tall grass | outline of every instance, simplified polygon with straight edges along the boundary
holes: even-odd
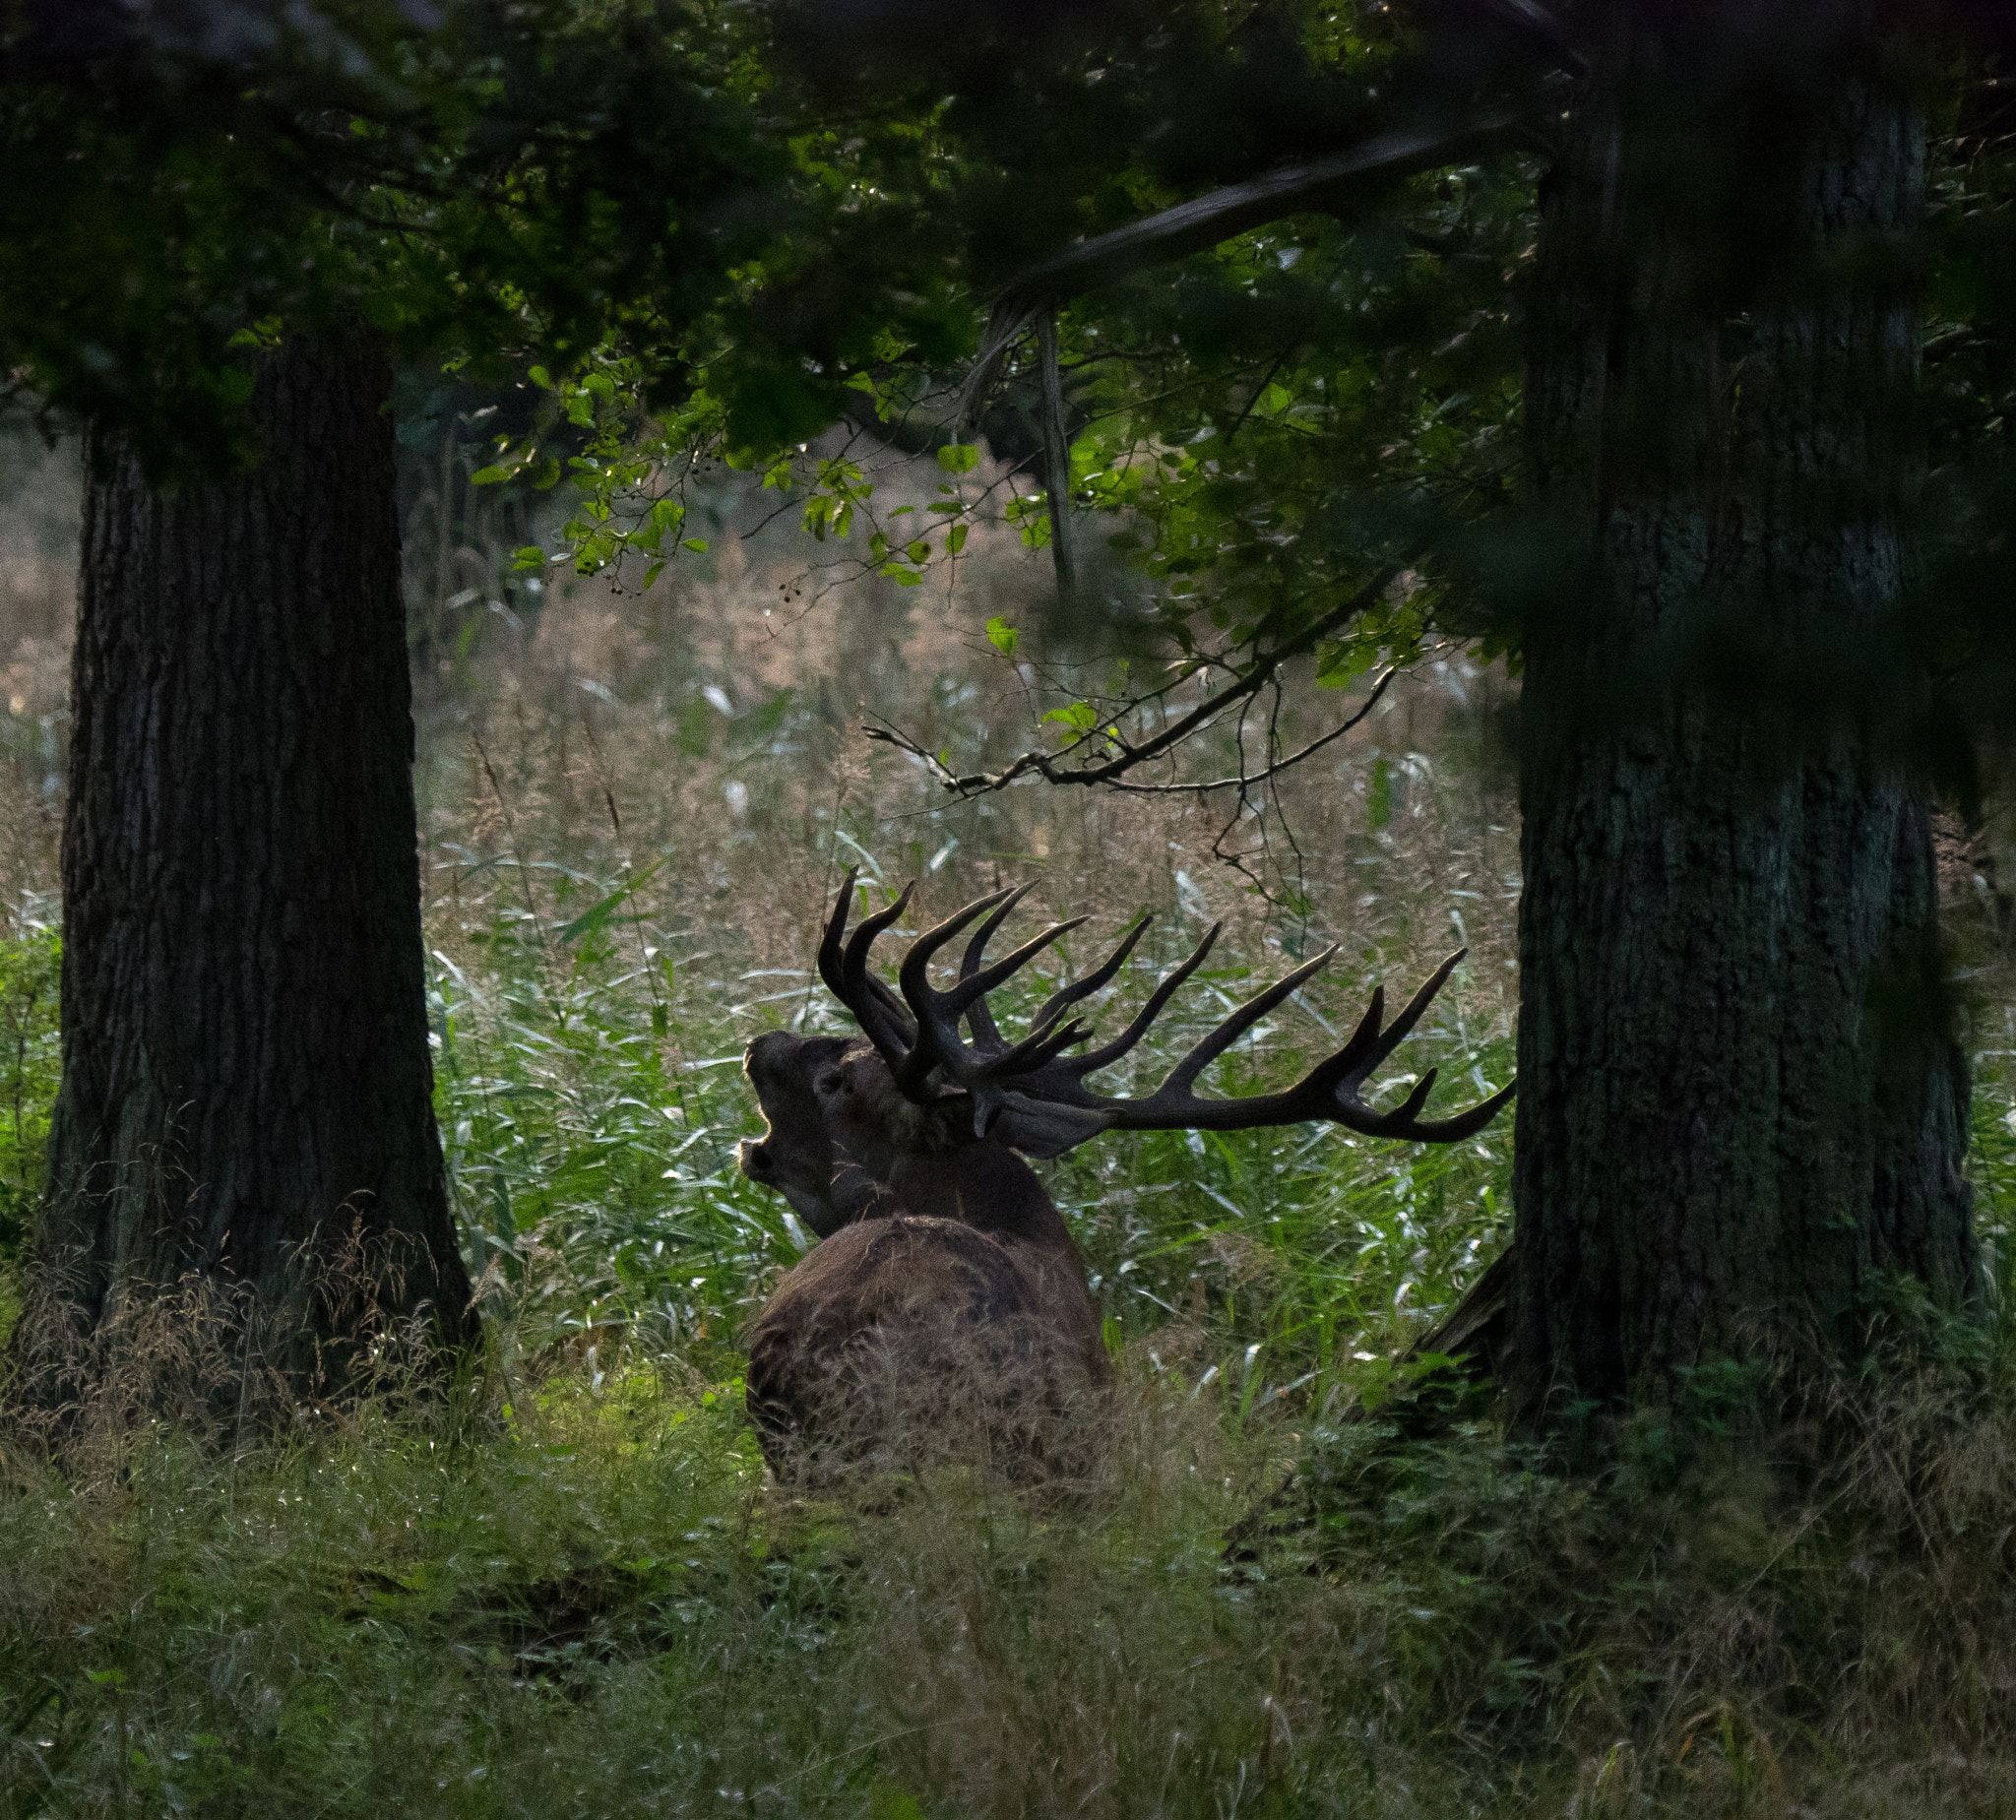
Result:
[[[1879,1313],[1879,1359],[1855,1376],[1808,1357],[1705,1372],[1617,1437],[1596,1475],[1507,1440],[1480,1401],[1420,1420],[1389,1363],[1505,1241],[1509,1129],[1444,1149],[1378,1144],[1335,1130],[1103,1138],[1043,1169],[1090,1257],[1118,1363],[1116,1457],[1102,1491],[1070,1512],[1033,1508],[957,1473],[852,1504],[789,1502],[768,1489],[740,1406],[738,1328],[807,1238],[730,1161],[758,1120],[737,1061],[759,1030],[849,1028],[809,971],[819,919],[847,868],[874,899],[918,874],[924,919],[1009,879],[1039,878],[1028,917],[1093,912],[1043,974],[1080,973],[1141,909],[1159,921],[1115,987],[1107,1028],[1219,917],[1227,938],[1113,1087],[1139,1086],[1255,985],[1336,939],[1340,960],[1218,1065],[1217,1092],[1283,1084],[1348,1031],[1375,982],[1407,990],[1459,941],[1472,951],[1428,1023],[1393,1060],[1389,1092],[1438,1064],[1443,1103],[1470,1100],[1510,1072],[1517,826],[1496,743],[1508,687],[1452,652],[1284,791],[1281,818],[1180,796],[1126,803],[1026,791],[960,805],[856,731],[866,703],[971,767],[1027,743],[1064,687],[1124,656],[1044,620],[1037,577],[992,552],[954,601],[867,582],[803,614],[795,557],[727,500],[705,564],[642,596],[552,579],[493,609],[458,596],[499,569],[483,553],[434,565],[418,763],[437,1104],[458,1214],[487,1318],[485,1351],[445,1393],[384,1396],[255,1433],[118,1425],[56,1457],[18,1430],[0,1436],[0,1814],[1017,1816],[2001,1813],[2016,1808],[2016,1434],[2005,1325],[1945,1326],[1907,1303]],[[40,926],[47,819],[12,809],[15,940],[0,955],[0,1173],[30,1193],[34,1131],[53,1088],[53,932]],[[1974,925],[1975,1183],[2005,1297],[2016,1181],[2007,955]],[[1768,1379],[1793,1414],[1763,1457],[1728,1432]],[[150,1330],[166,1368],[202,1327],[195,1306]],[[1284,712],[1310,730],[1341,707],[1298,678]],[[8,801],[40,801],[32,741],[0,778]],[[1023,671],[973,629],[990,615],[1023,627]],[[1043,988],[1034,976],[1003,996],[1010,1023]]]

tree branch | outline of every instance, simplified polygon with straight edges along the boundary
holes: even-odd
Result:
[[[1206,782],[1146,784],[1112,782],[1107,786],[1122,793],[1166,795],[1201,794],[1236,787],[1242,790],[1269,781],[1296,765],[1358,725],[1375,708],[1400,668],[1393,664],[1380,674],[1364,703],[1345,721],[1293,752],[1271,763],[1259,773],[1235,775]]]
[[[989,328],[962,396],[956,421],[965,425],[994,383],[1003,359],[1037,308],[1097,287],[1145,265],[1185,256],[1291,215],[1339,211],[1354,191],[1400,176],[1458,162],[1512,141],[1528,128],[1532,110],[1505,108],[1466,120],[1384,133],[1342,152],[1277,168],[1259,177],[1216,190],[1068,248],[1016,275],[998,291]]]
[[[1237,675],[1237,679],[1139,745],[1122,744],[1118,755],[1102,763],[1068,767],[1060,763],[1099,734],[1088,733],[1056,755],[1038,749],[1025,751],[999,772],[956,775],[911,737],[892,727],[863,727],[865,736],[915,756],[936,773],[946,790],[968,797],[999,791],[1026,776],[1040,776],[1050,784],[1107,784],[1138,766],[1175,747],[1232,705],[1252,698],[1285,663],[1305,652],[1370,606],[1402,572],[1403,562],[1388,563],[1358,592]],[[1200,786],[1171,785],[1178,790]]]

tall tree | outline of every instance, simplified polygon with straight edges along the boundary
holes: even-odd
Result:
[[[305,1388],[346,1382],[354,1347],[389,1322],[419,1314],[448,1345],[470,1333],[470,1287],[455,1241],[432,1104],[411,773],[412,734],[386,353],[372,337],[289,338],[259,362],[251,404],[261,455],[249,472],[162,492],[113,431],[92,448],[85,504],[69,810],[64,833],[63,1077],[50,1141],[51,1192],[38,1236],[50,1316],[87,1333],[118,1327],[122,1305],[198,1278],[257,1298],[267,1364]]]
[[[1874,6],[1851,2],[1769,19],[1737,6],[1695,9],[1682,18],[1625,9],[1594,53],[1601,81],[1580,106],[1550,181],[1533,291],[1526,406],[1537,498],[1574,528],[1574,562],[1524,627],[1520,1077],[1515,1187],[1520,1271],[1512,1375],[1530,1404],[1556,1390],[1602,1395],[1738,1349],[1760,1317],[1802,1319],[1841,1340],[1882,1276],[1910,1275],[1950,1305],[1971,1288],[1976,1261],[1965,1179],[1968,1075],[1942,983],[1928,803],[1878,705],[1923,692],[1893,634],[1915,568],[1907,520],[1923,480],[1917,411],[1926,127]]]
[[[17,1],[0,9],[0,120],[12,172],[0,209],[0,352],[18,402],[90,430],[70,791],[64,838],[63,1076],[17,1359],[44,1359],[27,1394],[62,1400],[89,1394],[129,1310],[187,1284],[214,1295],[229,1328],[295,1391],[342,1388],[369,1335],[415,1316],[438,1350],[474,1331],[432,1111],[388,354],[497,363],[591,346],[618,314],[663,324],[704,311],[770,227],[731,204],[774,163],[753,143],[729,27],[677,1],[614,9],[546,0],[505,11],[366,0],[290,4],[199,0],[154,9]]]

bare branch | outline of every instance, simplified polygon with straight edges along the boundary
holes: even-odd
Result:
[[[1247,789],[1265,783],[1296,765],[1357,726],[1373,710],[1400,669],[1396,664],[1383,671],[1364,703],[1345,721],[1292,753],[1272,762],[1264,770],[1201,782],[1147,784],[1113,782],[1107,786],[1122,793],[1168,795],[1202,794],[1229,788]]]
[[[1306,652],[1368,608],[1403,571],[1402,562],[1389,563],[1348,600],[1267,654],[1228,685],[1138,746],[1121,741],[1119,754],[1102,763],[1072,766],[1060,763],[1096,735],[1089,734],[1058,755],[1031,748],[998,772],[955,775],[915,741],[893,727],[864,726],[865,736],[916,756],[937,774],[944,788],[965,797],[993,793],[1032,774],[1051,784],[1107,784],[1137,766],[1171,750],[1229,707],[1252,698],[1285,663]]]

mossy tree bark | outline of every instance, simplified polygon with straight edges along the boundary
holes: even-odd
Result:
[[[132,454],[113,442],[94,449],[84,519],[70,793],[64,839],[63,1071],[36,1251],[45,1316],[83,1342],[116,1324],[124,1308],[181,1286],[219,1288],[239,1320],[259,1311],[266,1363],[298,1390],[343,1381],[356,1345],[390,1319],[419,1315],[440,1344],[468,1337],[471,1295],[447,1203],[426,1027],[410,718],[387,361],[369,340],[292,341],[261,361],[252,402],[264,457],[250,473],[169,495],[151,490]]]
[[[1919,315],[1910,273],[1923,200],[1924,125],[1883,62],[1876,5],[1805,8],[1627,8],[1544,199],[1527,403],[1538,494],[1576,554],[1558,594],[1529,627],[1522,712],[1522,993],[1515,1182],[1518,1280],[1506,1375],[1530,1418],[1571,1397],[1610,1402],[1789,1326],[1849,1345],[1874,1280],[1903,1273],[1949,1304],[1966,1295],[1976,1271],[1964,1155],[1969,1082],[1941,979],[1928,810],[1894,737],[1915,688],[1885,638],[1909,582]]]

